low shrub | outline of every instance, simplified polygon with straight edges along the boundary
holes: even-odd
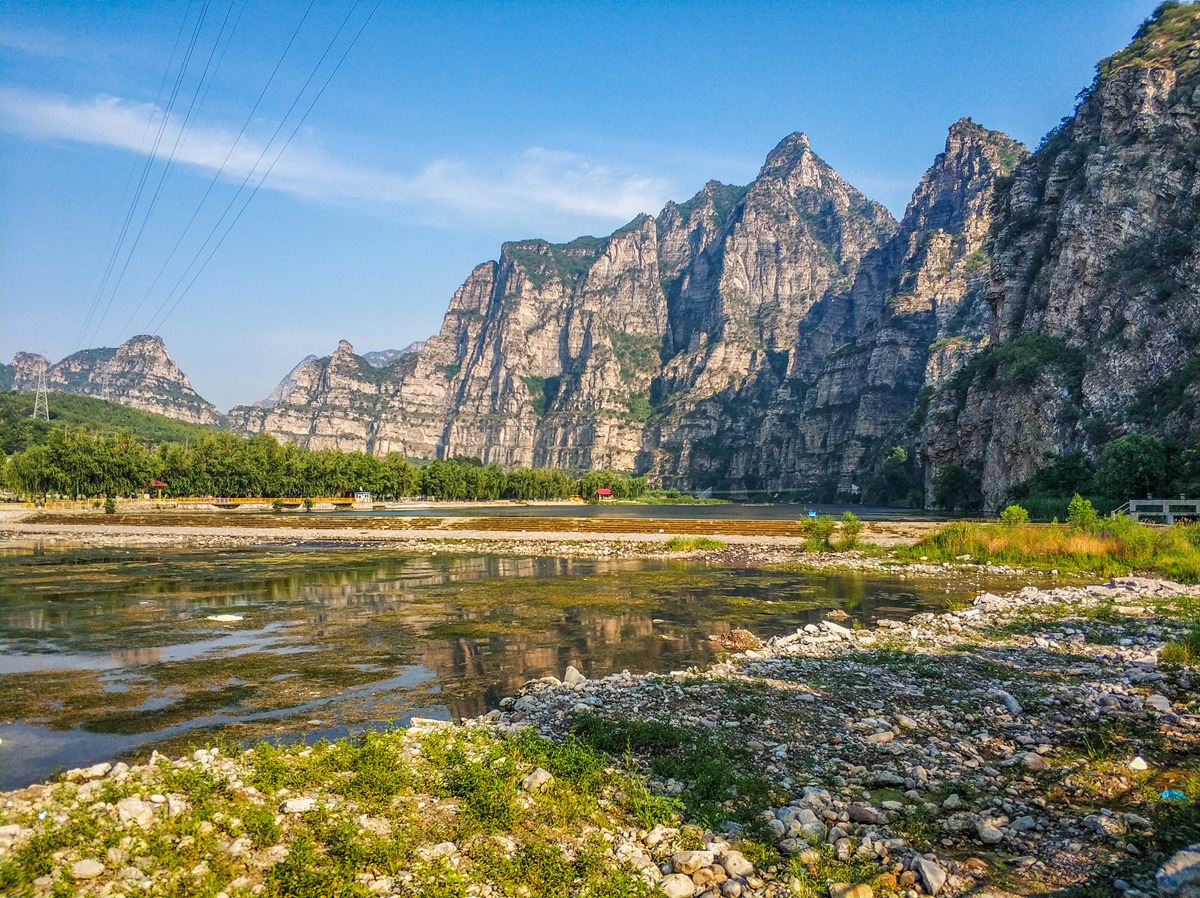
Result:
[[[1183,582],[1200,582],[1200,524],[1179,524],[1169,527],[1151,527],[1134,523],[1126,517],[1103,518],[1087,516],[1088,505],[1077,507],[1079,521],[1089,527],[1053,524],[984,524],[956,522],[947,525],[912,546],[897,550],[901,558],[916,561],[923,556],[933,561],[953,561],[965,555],[978,564],[988,561],[1045,570],[1053,568],[1063,571],[1084,571],[1103,576],[1117,576],[1143,570]]]
[[[714,550],[720,550],[727,547],[727,543],[721,540],[707,537],[672,537],[664,543],[664,547],[669,551]]]
[[[836,525],[831,515],[818,515],[801,520],[799,527],[801,534],[808,540],[810,548],[832,550],[832,538]]]
[[[845,511],[842,517],[840,530],[841,538],[840,547],[844,550],[852,549],[857,546],[864,526],[862,521],[851,511]]]
[[[1000,518],[1001,523],[1007,526],[1015,526],[1029,523],[1029,514],[1027,510],[1018,504],[1008,505],[1001,513]]]

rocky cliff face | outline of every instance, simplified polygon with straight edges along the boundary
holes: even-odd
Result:
[[[1012,485],[1028,478],[1043,464],[1045,453],[1095,452],[1111,438],[1135,430],[1195,443],[1200,440],[1200,140],[1197,110],[1200,102],[1200,9],[1182,6],[1144,27],[1132,46],[1106,61],[1075,112],[1002,187],[986,298],[992,315],[991,345],[932,398],[920,432],[919,449],[929,487],[948,464],[960,464],[973,473],[985,506],[995,508]]]
[[[197,424],[221,425],[225,420],[218,410],[195,392],[158,336],[135,336],[119,347],[82,350],[55,364],[38,354],[16,353],[12,366],[12,390],[31,392],[37,389],[39,373],[45,369],[48,388],[52,391],[79,393],[106,399],[136,408]]]
[[[503,464],[572,468],[607,467],[651,471],[664,480],[734,490],[801,490],[837,471],[847,489],[873,439],[895,425],[926,381],[931,345],[943,334],[965,353],[983,337],[985,303],[964,300],[988,267],[977,251],[990,223],[987,201],[996,175],[1006,174],[1024,150],[1003,136],[964,121],[952,127],[946,151],[929,171],[900,228],[886,211],[850,186],[813,153],[804,134],[790,135],[770,153],[757,179],[745,189],[711,182],[686,204],[668,204],[657,218],[642,216],[607,238],[583,238],[560,246],[539,241],[505,244],[499,261],[479,266],[454,296],[440,332],[419,351],[374,370],[344,342],[335,356],[301,366],[290,375],[285,396],[270,409],[234,409],[230,422],[245,432],[264,430],[309,444],[431,457],[464,454]],[[953,352],[940,346],[933,379],[954,369]],[[871,376],[877,398],[860,389]]]
[[[294,371],[295,387],[271,409],[234,409],[230,421],[246,433],[264,430],[309,444],[428,458],[467,455],[504,465],[631,468],[669,484],[746,494],[794,492],[816,498],[855,495],[892,445],[917,446],[928,485],[951,463],[973,470],[989,507],[1038,467],[1045,452],[1094,447],[1133,426],[1179,437],[1196,431],[1199,375],[1197,277],[1196,7],[1169,9],[1111,61],[1075,115],[1032,157],[1014,140],[964,119],[955,124],[899,223],[839,177],[797,132],[781,141],[746,188],[710,182],[691,200],[639,218],[606,238],[584,237],[563,245],[534,241],[505,244],[499,260],[478,266],[452,299],[440,331],[421,350],[375,368],[344,342],[335,354]]]
[[[884,440],[913,408],[921,389],[948,376],[986,337],[989,319],[983,296],[989,260],[981,248],[990,223],[990,200],[995,179],[1006,174],[1026,154],[1023,147],[1003,135],[964,120],[951,127],[945,150],[924,176],[897,230],[856,255],[847,277],[831,281],[791,324],[791,345],[766,356],[745,383],[684,417],[663,442],[668,447],[683,436],[677,473],[732,491],[801,491],[818,496],[853,495]]]

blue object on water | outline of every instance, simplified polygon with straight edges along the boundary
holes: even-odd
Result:
[[[814,518],[818,515],[817,514],[815,510],[811,510],[808,512],[808,516]]]
[[[1178,801],[1185,801],[1189,799],[1185,794],[1177,790],[1172,789],[1160,792],[1160,797],[1167,800]]]

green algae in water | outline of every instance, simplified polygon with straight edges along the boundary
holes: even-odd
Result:
[[[713,660],[716,651],[707,637],[743,627],[765,638],[820,620],[826,610],[843,607],[864,623],[942,601],[940,588],[862,576],[738,570],[679,561],[504,557],[479,555],[404,555],[383,550],[274,548],[221,550],[90,549],[6,550],[0,557],[0,786],[23,785],[61,764],[76,766],[119,751],[181,745],[188,739],[225,733],[239,739],[303,735],[336,735],[421,714],[465,716],[483,713],[528,680],[575,665],[593,677],[619,671],[666,671]],[[218,614],[242,620],[210,621]]]

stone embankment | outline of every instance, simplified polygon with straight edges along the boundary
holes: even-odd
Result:
[[[433,756],[428,739],[481,739],[494,746],[488,767],[505,766],[518,753],[506,748],[534,731],[559,742],[586,723],[650,722],[727,746],[742,778],[760,777],[769,798],[755,806],[733,789],[709,811],[710,828],[630,825],[629,818],[559,824],[554,838],[566,857],[583,856],[586,838],[599,839],[604,866],[664,895],[745,898],[802,895],[860,898],[876,895],[1007,896],[1081,887],[1088,894],[1195,896],[1200,853],[1180,849],[1196,838],[1196,792],[1200,785],[1200,676],[1193,663],[1174,663],[1200,590],[1164,581],[1124,576],[1106,584],[979,595],[971,606],[856,631],[827,620],[763,644],[744,633],[749,648],[710,667],[662,675],[586,677],[578,670],[532,682],[490,714],[459,725],[421,721],[402,735],[398,762],[418,768]],[[273,868],[298,850],[296,822],[318,813],[326,826],[345,824],[350,841],[400,825],[361,810],[335,776],[291,790],[260,791],[251,784],[263,769],[254,749],[232,758],[208,749],[174,762],[158,757],[138,766],[104,764],[0,798],[0,865],[39,838],[50,848],[32,894],[48,894],[56,882],[71,880],[82,895],[132,895],[220,870],[226,896],[263,893]],[[366,894],[417,895],[433,863],[460,876],[464,896],[509,894],[471,872],[486,868],[477,840],[416,842],[388,871],[367,852],[357,880]],[[198,771],[267,815],[271,839],[253,838],[248,823],[208,809],[194,836],[174,836],[174,847],[209,851],[185,871],[167,874],[146,847],[154,831],[197,812],[195,798],[180,792],[180,777]],[[654,793],[690,807],[694,783],[654,775],[654,755],[632,747],[622,765]],[[523,808],[535,807],[557,788],[553,775],[530,761],[513,771]],[[115,830],[105,842],[62,835],[86,811],[99,830]],[[489,836],[508,857],[518,856],[530,831],[514,828]],[[304,765],[315,750],[296,748],[289,762]],[[430,797],[420,813],[435,816],[446,809]],[[601,799],[599,807],[617,807],[620,794]],[[104,855],[86,850],[88,845],[111,844]]]

